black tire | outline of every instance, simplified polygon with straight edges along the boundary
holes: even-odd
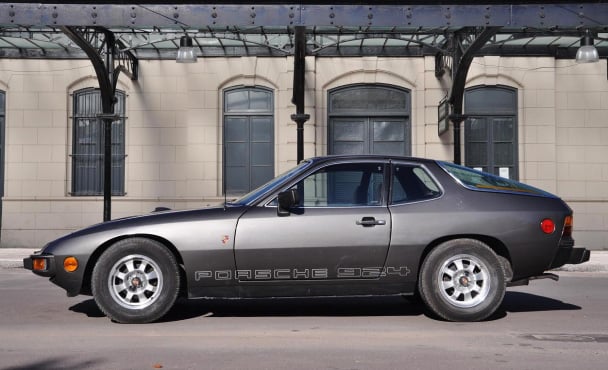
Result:
[[[167,313],[174,304],[178,295],[180,286],[180,277],[179,268],[175,256],[161,243],[146,238],[133,238],[120,241],[113,245],[101,255],[93,269],[91,282],[93,296],[97,304],[103,313],[113,321],[121,323],[148,323],[159,319]]]
[[[421,267],[418,284],[420,295],[426,306],[437,316],[448,321],[480,321],[486,319],[496,311],[503,301],[506,289],[506,282],[504,268],[494,251],[482,242],[472,239],[455,239],[440,244],[427,255]]]

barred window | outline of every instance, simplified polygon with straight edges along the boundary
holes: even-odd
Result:
[[[88,88],[74,92],[73,98],[73,135],[72,158],[72,196],[97,196],[103,194],[104,134],[103,121],[97,117],[102,112],[101,95],[99,89]],[[112,195],[124,195],[125,153],[125,96],[124,92],[116,91],[116,97],[115,112],[119,118],[112,122],[112,171],[111,175],[112,185]]]

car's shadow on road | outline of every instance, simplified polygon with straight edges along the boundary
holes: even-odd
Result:
[[[432,317],[422,303],[412,299],[405,299],[401,297],[349,297],[347,298],[316,298],[272,299],[220,300],[190,300],[180,299],[160,322],[170,322],[186,320],[205,316],[222,317],[321,316],[413,316],[424,315]],[[496,313],[490,317],[488,321],[502,319],[510,313],[546,311],[573,310],[580,310],[581,307],[551,298],[523,292],[507,292],[503,303]],[[88,299],[70,307],[71,311],[93,317],[103,317],[104,315],[92,299]]]
[[[523,292],[508,292],[506,294],[501,307],[487,320],[489,321],[501,319],[505,317],[510,313],[533,312],[555,311],[570,310],[579,310],[582,308],[576,305],[570,304],[556,299]]]

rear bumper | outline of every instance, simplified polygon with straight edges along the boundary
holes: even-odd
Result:
[[[585,248],[561,247],[558,250],[558,251],[551,264],[550,269],[558,268],[566,264],[580,264],[589,261],[590,257],[590,251]]]
[[[590,251],[585,248],[574,248],[571,246],[566,247],[560,247],[551,265],[550,269],[554,269],[560,267],[565,264],[580,264],[589,261],[590,257]],[[559,276],[552,273],[544,273],[542,274],[508,282],[507,286],[511,287],[515,286],[528,285],[530,280],[551,279],[556,281],[559,280]]]

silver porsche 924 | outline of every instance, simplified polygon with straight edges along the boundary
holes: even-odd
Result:
[[[381,295],[419,295],[432,314],[444,320],[471,321],[487,319],[501,305],[506,287],[525,284],[533,279],[558,277],[545,271],[567,264],[583,263],[589,259],[589,250],[574,247],[572,210],[557,196],[521,183],[445,162],[425,159],[384,156],[334,156],[309,159],[239,199],[217,207],[184,211],[165,211],[103,223],[80,230],[54,241],[24,260],[24,267],[66,289],[68,296],[92,295],[100,309],[112,320],[123,323],[143,323],[157,320],[167,313],[180,295],[192,298],[238,298]]]

